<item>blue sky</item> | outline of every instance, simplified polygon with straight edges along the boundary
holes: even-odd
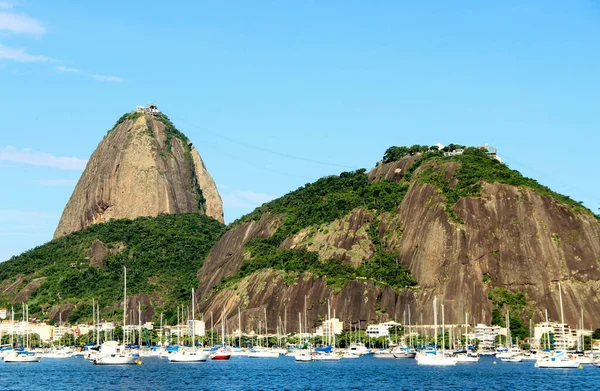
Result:
[[[409,2],[395,1],[195,1],[105,1],[99,2],[0,0],[0,261],[50,240],[62,211],[89,156],[120,115],[148,102],[155,102],[196,145],[222,193],[227,223],[258,205],[326,175],[352,169],[373,167],[388,146],[437,143],[492,144],[509,166],[581,202],[597,213],[600,203],[598,178],[600,134],[600,4],[596,1]]]

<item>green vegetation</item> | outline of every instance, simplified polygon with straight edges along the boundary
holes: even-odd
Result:
[[[49,306],[65,303],[75,304],[76,308],[69,317],[70,323],[81,319],[91,319],[91,301],[94,297],[102,309],[122,300],[123,265],[128,266],[128,294],[146,293],[158,295],[163,308],[176,307],[176,303],[187,302],[192,288],[198,285],[196,274],[209,250],[225,230],[225,226],[212,218],[197,214],[177,214],[131,220],[123,219],[95,225],[42,245],[0,264],[0,281],[13,280],[19,275],[25,277],[20,289],[36,278],[46,278],[39,288],[33,292],[28,302],[31,314],[43,319]],[[115,251],[107,256],[101,268],[91,267],[85,253],[97,238]],[[0,296],[0,304],[7,305],[14,297],[3,292]],[[103,312],[103,316],[122,316],[122,309]]]
[[[521,317],[524,311],[528,310],[529,306],[524,293],[520,291],[512,292],[504,288],[494,288],[488,295],[488,299],[492,301],[492,324],[506,327],[505,318],[507,312],[510,318],[510,327],[512,338],[518,337],[521,341],[529,336],[529,331],[528,327]]]
[[[178,138],[182,143],[186,151],[190,152],[189,140],[186,136],[175,127],[167,116],[163,112],[158,116],[158,120],[164,124],[166,128],[167,139],[166,140],[167,150],[171,153],[171,141],[173,137]]]
[[[271,240],[277,246],[286,238],[309,226],[315,226],[330,222],[343,217],[353,210],[360,207],[381,212],[386,211],[393,211],[399,206],[409,187],[409,183],[399,183],[388,181],[369,183],[365,168],[351,172],[344,172],[337,176],[330,176],[322,178],[311,184],[306,185],[280,198],[265,204],[240,219],[236,220],[235,225],[252,220],[258,220],[266,213],[285,216],[282,224]]]
[[[109,133],[122,123],[127,120],[133,120],[133,121],[142,116],[143,114],[139,112],[129,112],[124,114],[119,118],[115,124],[108,132]]]
[[[250,239],[244,249],[250,253],[250,259],[244,262],[237,273],[224,279],[215,289],[222,289],[257,271],[269,268],[295,273],[310,272],[317,276],[325,276],[328,284],[341,287],[352,279],[361,278],[371,279],[398,289],[416,285],[408,269],[400,263],[397,255],[385,251],[379,243],[378,235],[372,236],[372,240],[376,238],[376,256],[356,268],[335,259],[319,260],[318,254],[303,250],[277,250],[283,240],[310,226],[317,226],[345,216],[354,209],[361,207],[381,213],[385,211],[392,212],[399,206],[408,189],[408,183],[399,183],[387,181],[369,183],[365,170],[361,169],[353,172],[345,172],[337,176],[326,177],[264,205],[234,223],[236,225],[248,220],[258,220],[265,213],[283,216],[282,224],[272,237]]]
[[[561,203],[570,207],[576,212],[591,212],[580,203],[570,198],[555,192],[546,186],[539,184],[536,180],[525,177],[519,172],[511,169],[489,155],[486,150],[472,147],[465,147],[461,145],[450,144],[442,150],[464,149],[464,153],[458,156],[444,157],[441,151],[434,149],[425,150],[426,146],[400,147],[392,147],[387,150],[383,157],[384,162],[394,161],[408,155],[421,154],[403,176],[407,180],[416,179],[411,176],[415,170],[427,162],[427,167],[420,173],[417,179],[423,183],[429,183],[439,188],[446,199],[446,211],[450,218],[458,222],[463,222],[454,214],[453,207],[461,197],[473,197],[481,195],[481,182],[506,184],[518,187],[526,187],[531,189],[541,196],[551,197]],[[447,162],[457,162],[461,164],[452,176],[452,183],[447,179],[446,172],[448,167]]]

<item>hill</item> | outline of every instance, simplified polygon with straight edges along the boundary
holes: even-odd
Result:
[[[225,226],[212,218],[194,213],[137,218],[133,220],[123,219],[93,225],[35,248],[0,264],[0,305],[8,306],[13,303],[27,302],[30,307],[30,314],[40,319],[48,318],[75,321],[92,321],[92,299],[99,303],[102,317],[106,319],[122,319],[123,279],[123,265],[128,266],[128,292],[130,308],[136,309],[131,317],[137,323],[137,302],[141,302],[144,310],[143,317],[144,321],[152,320],[156,311],[165,311],[165,317],[171,324],[175,323],[177,306],[189,302],[189,295],[198,282],[195,276],[209,250],[225,230]]]
[[[63,212],[54,236],[56,238],[84,228],[89,225],[116,219],[177,213],[202,213],[223,222],[222,202],[213,180],[194,146],[184,134],[177,130],[165,114],[157,112],[157,107],[153,113],[144,109],[124,114],[103,139],[91,156]]]
[[[203,299],[200,311],[220,314],[224,307],[228,321],[237,322],[237,307],[241,308],[243,323],[249,329],[256,329],[266,307],[273,332],[282,319],[287,318],[288,329],[296,329],[297,313],[308,307],[309,325],[314,328],[325,313],[328,300],[346,327],[393,319],[400,320],[409,309],[426,323],[432,323],[431,301],[436,294],[446,305],[446,322],[463,323],[466,311],[472,322],[503,324],[503,314],[509,310],[516,335],[524,336],[523,324],[530,318],[541,321],[544,308],[554,319],[558,318],[558,280],[563,282],[567,320],[576,325],[580,309],[594,315],[600,308],[596,293],[600,287],[600,225],[596,216],[577,202],[558,194],[502,164],[488,150],[465,147],[462,155],[446,156],[435,147],[390,147],[376,168],[369,172],[361,170],[321,179],[262,206],[233,224],[211,251],[199,273],[198,299]]]

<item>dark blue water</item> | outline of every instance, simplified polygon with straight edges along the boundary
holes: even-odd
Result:
[[[600,368],[588,365],[582,369],[536,369],[533,362],[515,363],[504,363],[491,357],[483,357],[478,364],[459,364],[455,367],[431,367],[417,366],[415,360],[403,359],[375,359],[370,356],[364,356],[358,359],[324,362],[296,363],[292,357],[282,357],[278,359],[252,359],[235,357],[228,361],[212,361],[194,364],[176,364],[160,358],[144,358],[144,364],[124,367],[96,366],[79,357],[68,359],[46,359],[37,364],[0,363],[0,390],[7,390],[344,390],[378,391],[385,390],[459,390],[463,391],[480,390],[600,390]]]

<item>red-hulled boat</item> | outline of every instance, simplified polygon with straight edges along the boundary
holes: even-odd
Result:
[[[222,349],[219,349],[210,355],[210,358],[213,360],[229,360],[231,356],[231,351]]]

